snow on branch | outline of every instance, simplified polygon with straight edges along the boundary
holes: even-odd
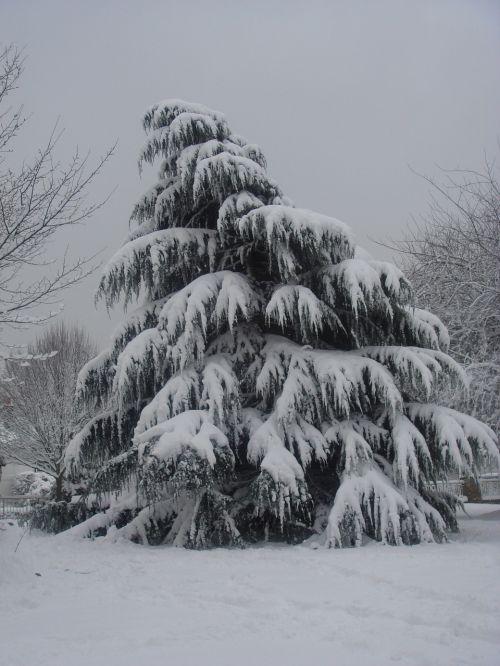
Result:
[[[210,158],[203,159],[197,164],[194,176],[193,193],[195,199],[202,198],[211,198],[221,203],[231,194],[247,189],[257,195],[272,197],[280,195],[281,191],[275,182],[269,178],[265,170],[258,164],[248,157],[234,156],[227,152],[223,152]]]
[[[289,364],[293,354],[301,350],[300,345],[284,337],[272,335],[265,335],[265,343],[260,356],[256,361],[256,365],[255,369],[256,375],[255,386],[257,394],[267,403],[272,403],[276,395],[280,393],[288,371]]]
[[[168,353],[168,345],[163,333],[156,328],[151,328],[143,331],[130,341],[118,357],[117,361],[112,390],[122,412],[130,405],[137,405],[144,399],[151,398],[161,387],[167,365],[170,359]]]
[[[235,434],[239,429],[241,410],[241,402],[239,381],[228,359],[221,355],[213,355],[206,358],[202,374],[203,391],[202,398],[202,403],[207,407],[210,420],[226,434],[230,433]]]
[[[150,226],[149,232],[156,230],[154,227],[154,215],[157,197],[173,182],[165,178],[162,178],[146,191],[137,202],[134,207],[130,219],[137,221],[138,227],[129,234],[128,241],[133,240],[137,237],[144,235],[141,230]]]
[[[386,405],[395,411],[401,405],[402,399],[391,374],[379,363],[370,359],[361,357],[354,352],[345,352],[333,350],[313,350],[305,348],[294,353],[291,359],[281,393],[276,402],[276,410],[279,420],[284,423],[292,421],[296,414],[300,413],[310,420],[319,423],[323,421],[349,416],[351,410],[370,413],[377,404]],[[266,387],[266,393],[271,389]]]
[[[432,467],[431,457],[427,443],[423,435],[405,415],[399,413],[394,415],[392,419],[390,452],[391,450],[393,455],[393,472],[395,484],[407,490],[410,479],[414,485],[418,485],[422,473],[427,477]]]
[[[500,456],[497,437],[489,427],[472,417],[452,409],[432,404],[409,403],[404,406],[408,417],[422,433],[432,452],[434,461],[440,471],[456,470],[460,471],[469,470],[476,464],[482,461],[488,461],[500,465]]]
[[[92,418],[71,440],[65,452],[64,465],[71,475],[76,475],[88,463],[92,463],[92,467],[103,461],[106,457],[119,443],[119,431],[120,427],[117,415],[110,411],[101,413]]]
[[[242,323],[233,327],[233,329],[219,335],[209,344],[206,351],[206,355],[221,354],[230,355],[234,368],[242,371],[241,375],[250,377],[254,368],[252,366],[258,362],[260,352],[265,343],[264,337],[259,327],[250,323]]]
[[[232,194],[225,199],[219,209],[218,222],[218,229],[222,237],[230,231],[234,232],[237,221],[251,211],[264,205],[261,199],[249,191],[244,190],[237,193]]]
[[[138,446],[139,480],[141,488],[147,498],[154,501],[164,499],[167,494],[177,495],[192,492],[197,500],[208,489],[214,489],[218,479],[228,478],[234,468],[234,457],[225,434],[211,422],[207,410],[190,410],[179,414],[135,436],[134,441]]]
[[[467,378],[462,367],[448,355],[438,350],[432,349],[424,349],[416,347],[391,346],[377,346],[365,347],[357,350],[360,355],[371,358],[388,367],[392,374],[399,379],[403,387],[411,386],[416,389],[423,388],[425,395],[429,397],[433,384],[437,378],[444,374],[456,378],[466,386]]]
[[[170,125],[176,117],[183,113],[189,113],[207,116],[219,123],[225,122],[225,117],[223,113],[211,109],[201,104],[193,103],[178,99],[167,99],[153,105],[146,110],[143,119],[143,126],[146,131],[154,130]]]
[[[422,309],[405,306],[403,310],[404,316],[400,324],[403,333],[407,333],[410,338],[416,341],[418,345],[428,346],[434,349],[441,349],[446,352],[449,346],[450,340],[447,329],[438,317],[427,311]]]
[[[374,260],[370,258],[367,262],[369,266],[377,272],[384,292],[388,295],[403,301],[408,300],[411,294],[411,285],[400,269],[390,262]]]
[[[201,385],[199,372],[193,368],[188,368],[170,378],[163,387],[143,409],[135,430],[135,435],[139,435],[162,422],[167,420],[182,412],[194,409],[201,399]]]
[[[379,273],[368,263],[360,259],[353,258],[343,260],[336,264],[323,267],[319,272],[320,288],[328,303],[333,306],[337,304],[348,304],[357,318],[359,306],[366,312],[369,306],[378,306],[383,308],[389,316],[393,316],[389,299],[382,285]]]
[[[107,306],[113,305],[123,292],[126,304],[133,296],[138,297],[143,285],[149,298],[154,298],[160,285],[166,289],[182,276],[185,280],[185,274],[199,269],[201,263],[208,271],[213,263],[216,247],[216,232],[206,229],[188,229],[172,228],[151,233],[128,243],[117,252],[104,268],[95,298],[105,297]]]
[[[89,404],[94,403],[96,407],[106,401],[106,397],[109,393],[113,381],[114,371],[114,362],[111,348],[109,347],[102,351],[95,357],[86,363],[78,373],[75,390],[75,396],[77,400]]]
[[[93,403],[95,407],[105,406],[110,396],[116,369],[116,362],[120,354],[129,342],[146,329],[154,328],[157,324],[160,312],[167,299],[163,298],[156,301],[148,302],[132,311],[115,330],[112,335],[110,345],[81,368],[78,376],[76,388],[76,396],[78,400],[82,400],[88,404]]]
[[[171,377],[146,407],[142,411],[134,433],[138,435],[144,431],[185,411],[193,410],[196,406],[200,405],[207,410],[209,420],[227,434],[236,435],[240,422],[240,389],[238,380],[228,359],[220,354],[206,357],[202,369],[191,367],[187,368]]]
[[[252,430],[249,441],[247,455],[249,461],[260,467],[260,474],[253,483],[257,511],[261,513],[268,510],[278,518],[282,525],[286,514],[290,514],[295,508],[307,505],[310,499],[306,488],[303,469],[292,452],[285,445],[283,429],[273,414],[262,423],[255,410],[251,418],[246,418],[246,422]],[[324,440],[320,432],[312,427],[305,432],[310,436],[314,430],[313,438],[307,443],[304,438],[304,431],[296,421],[296,435],[304,448],[303,452],[306,459],[310,460],[311,450],[314,446],[321,457],[324,458]]]
[[[153,397],[156,391],[160,389],[166,373],[174,373],[203,358],[208,336],[213,330],[229,328],[231,332],[239,319],[249,319],[256,313],[260,301],[248,279],[241,275],[227,271],[223,271],[202,276],[193,281],[186,287],[167,299],[160,312],[158,326],[141,332],[130,341],[118,357],[113,384],[113,391],[122,410],[128,405],[137,404],[142,400]]]
[[[116,327],[111,336],[111,348],[116,359],[119,354],[131,340],[144,330],[155,327],[158,323],[159,317],[163,307],[168,299],[167,297],[155,300],[147,301],[133,311],[124,318],[123,322]]]
[[[196,278],[186,287],[168,299],[160,315],[159,328],[165,332],[167,340],[172,346],[172,357],[175,365],[182,368],[196,359],[200,359],[205,351],[206,341],[210,329],[227,329],[232,331],[239,319],[248,320],[259,311],[261,300],[248,278],[240,274],[229,271],[220,271]]]
[[[245,144],[241,146],[233,142],[229,138],[222,141],[212,140],[198,146],[197,157],[197,162],[225,152],[238,157],[243,157],[251,160],[257,164],[264,170],[266,167],[266,160],[259,146],[255,144]],[[177,163],[179,169],[181,157]]]
[[[262,242],[267,248],[270,262],[276,261],[280,277],[285,282],[294,277],[302,270],[309,269],[319,264],[335,262],[351,256],[354,250],[352,233],[348,226],[337,220],[308,210],[295,208],[285,205],[266,205],[253,210],[235,222],[235,229],[244,238]]]
[[[261,462],[261,469],[266,469],[262,465],[269,453],[275,448],[284,448],[294,457],[294,462],[286,462],[286,467],[297,471],[297,464],[304,470],[313,459],[320,461],[325,461],[328,448],[327,441],[321,432],[300,416],[285,429],[273,413],[267,420],[262,421],[263,415],[259,417],[255,409],[250,414],[246,413],[246,422],[250,429],[250,436],[248,446],[248,459],[255,464]],[[294,478],[303,478],[303,473],[294,473]],[[277,470],[274,475],[275,479],[283,482],[283,478],[278,479]],[[289,460],[288,454],[282,454],[283,460]],[[274,458],[277,460],[278,454]]]
[[[324,322],[329,319],[335,326],[340,326],[340,323],[331,310],[306,287],[298,285],[281,285],[274,291],[270,300],[266,307],[266,319],[268,323],[275,322],[284,330],[289,325],[297,327],[300,331],[301,337],[306,340],[312,337],[317,338],[323,327]]]
[[[333,506],[329,516],[326,533],[327,545],[335,547],[358,546],[362,544],[364,534],[384,544],[398,545],[415,543],[423,541],[445,540],[446,525],[438,512],[424,500],[412,489],[404,496],[390,479],[375,463],[362,474],[345,475],[336,494]]]
[[[147,141],[140,154],[139,165],[146,161],[151,165],[157,156],[161,156],[168,160],[175,156],[179,155],[182,150],[189,146],[205,142],[214,139],[221,140],[227,137],[229,133],[229,129],[224,118],[216,119],[211,115],[188,112],[184,112],[177,115],[170,124],[151,131]]]
[[[216,461],[214,447],[220,447],[229,448],[228,440],[224,434],[215,426],[210,421],[208,413],[202,410],[190,410],[179,414],[150,428],[144,432],[135,436],[134,440],[139,446],[138,453],[140,459],[146,455],[151,456],[163,461],[175,458],[187,448],[192,449],[200,458],[206,459],[213,468]],[[152,443],[150,447],[145,446]]]
[[[159,194],[155,202],[154,213],[154,218],[156,227],[163,228],[186,226],[178,223],[188,214],[193,211],[194,203],[192,197],[192,193],[189,188],[184,187],[180,179],[175,179]]]
[[[325,431],[324,436],[331,448],[341,447],[341,469],[347,474],[358,473],[363,471],[363,469],[373,461],[372,450],[370,445],[366,440],[354,421],[349,419],[342,421],[336,421]]]

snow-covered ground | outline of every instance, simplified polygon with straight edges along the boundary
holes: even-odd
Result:
[[[358,665],[409,664],[423,666],[471,664],[485,666],[500,664],[500,505],[468,505],[469,517],[461,516],[462,532],[451,544],[395,548],[375,545],[353,550],[313,550],[308,547],[269,546],[242,550],[187,551],[173,548],[146,548],[128,543],[113,544],[102,541],[78,541],[73,537],[26,534],[14,552],[23,530],[4,521],[0,530],[0,665],[5,666],[133,666],[164,664],[175,666],[210,665],[226,666],[323,664]]]

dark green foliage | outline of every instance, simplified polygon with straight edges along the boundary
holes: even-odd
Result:
[[[293,206],[266,172],[261,150],[231,132],[221,113],[177,100],[171,100],[148,109],[143,122],[149,136],[139,162],[160,160],[158,181],[138,202],[131,217],[139,224],[105,268],[97,291],[108,306],[137,297],[145,300],[116,331],[109,348],[81,371],[78,396],[101,412],[73,439],[67,458],[73,482],[85,477],[88,495],[102,504],[103,515],[88,525],[91,534],[98,525],[138,542],[202,548],[275,540],[297,543],[312,536],[328,546],[356,546],[368,538],[392,545],[444,540],[447,529],[454,529],[452,501],[426,494],[425,486],[454,467],[473,467],[481,456],[498,457],[494,434],[474,420],[427,402],[433,383],[460,371],[446,354],[447,334],[439,319],[413,307],[410,286],[399,269],[360,252],[348,227],[335,219]]]
[[[36,503],[30,522],[30,529],[40,529],[47,532],[56,534],[77,525],[96,513],[98,509],[89,510],[83,501],[74,503],[65,501],[50,501]]]

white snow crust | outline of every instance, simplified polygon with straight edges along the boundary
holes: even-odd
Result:
[[[169,547],[147,548],[128,542],[88,541],[64,534],[55,537],[34,533],[25,535],[14,553],[24,530],[0,521],[0,624],[2,636],[0,663],[4,666],[123,666],[167,663],[179,666],[255,666],[257,652],[259,664],[295,666],[337,664],[349,666],[458,666],[498,666],[500,639],[500,505],[466,505],[468,515],[460,514],[461,534],[448,544],[393,548],[374,544],[362,549],[331,550],[271,545],[240,550],[220,549],[199,552]]]

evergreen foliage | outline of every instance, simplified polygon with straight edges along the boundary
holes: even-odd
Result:
[[[500,459],[494,432],[473,418],[428,402],[435,381],[463,381],[461,369],[446,353],[447,331],[436,317],[412,306],[410,285],[396,266],[375,260],[355,246],[351,229],[333,218],[295,207],[268,175],[261,149],[231,132],[223,115],[198,105],[170,99],[150,108],[143,119],[148,138],[139,163],[161,161],[157,183],[136,204],[132,217],[136,225],[128,239],[105,268],[96,294],[109,306],[137,298],[141,304],[116,331],[108,348],[83,368],[78,379],[78,396],[96,413],[69,445],[66,460],[76,483],[86,479],[87,506],[102,509],[75,529],[82,534],[120,535],[144,543],[170,543],[194,548],[240,544],[271,538],[297,542],[313,535],[329,546],[358,546],[368,537],[391,545],[445,540],[447,529],[454,529],[455,498],[431,492],[428,487],[454,469],[472,474],[483,458]]]

